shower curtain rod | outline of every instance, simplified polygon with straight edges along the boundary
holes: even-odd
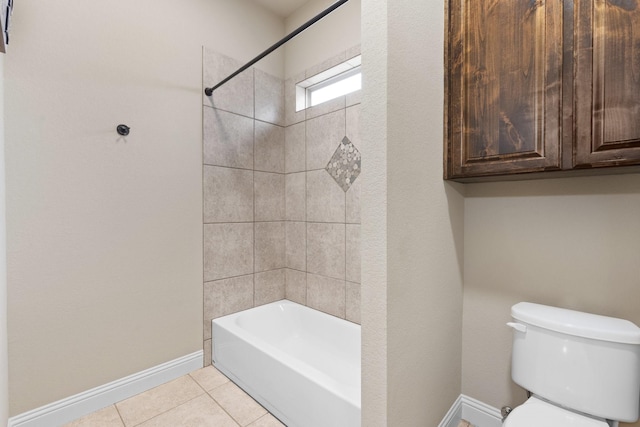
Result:
[[[211,96],[214,90],[220,87],[236,76],[244,71],[280,47],[287,42],[292,39],[317,22],[350,0],[338,0],[326,9],[308,21],[276,43],[257,56],[232,74],[213,87],[207,88],[204,91],[207,96]]]

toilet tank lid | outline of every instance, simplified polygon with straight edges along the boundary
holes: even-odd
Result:
[[[512,306],[511,315],[516,320],[542,328],[566,334],[597,340],[628,344],[640,344],[640,328],[633,323],[627,320],[581,312],[567,309],[526,302],[522,302]]]

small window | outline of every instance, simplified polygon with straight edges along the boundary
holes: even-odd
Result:
[[[320,104],[356,91],[361,89],[361,57],[358,56],[347,61],[307,79],[301,82],[296,85],[296,111],[315,106]]]

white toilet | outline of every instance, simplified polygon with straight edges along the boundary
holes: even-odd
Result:
[[[531,393],[531,397],[523,404],[515,408],[505,419],[502,427],[598,427],[617,426],[620,421],[633,423],[638,420],[640,408],[640,328],[629,321],[525,302],[513,305],[511,313],[514,321],[507,324],[514,329],[512,361],[512,379],[519,385]]]

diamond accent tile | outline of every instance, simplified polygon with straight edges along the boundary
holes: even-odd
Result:
[[[345,136],[339,145],[325,169],[342,189],[347,192],[355,180],[359,175],[361,171],[361,155],[359,151],[351,141]]]

